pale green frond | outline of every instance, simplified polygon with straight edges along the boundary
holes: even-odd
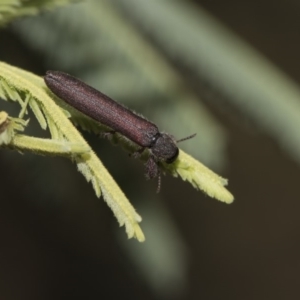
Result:
[[[135,237],[140,241],[144,240],[143,234],[138,224],[142,219],[136,212],[124,194],[80,134],[61,110],[54,102],[46,91],[46,86],[42,78],[30,73],[4,63],[0,63],[0,90],[4,81],[5,83],[5,88],[13,91],[12,95],[18,93],[20,97],[30,94],[29,106],[33,102],[46,117],[51,121],[51,126],[56,126],[60,133],[53,133],[57,136],[63,137],[63,140],[47,140],[18,135],[13,136],[7,146],[11,148],[26,150],[51,155],[66,155],[73,159],[78,165],[79,170],[81,171],[88,181],[92,181],[95,191],[98,196],[102,193],[104,199],[112,210],[118,221],[120,226],[125,225],[126,231],[129,238]],[[2,115],[3,123],[5,122],[6,116]],[[9,100],[7,94],[5,99]]]
[[[59,140],[38,138],[28,136],[18,134],[20,135],[15,135],[10,144],[10,146],[17,150],[22,151],[28,151],[32,152],[36,154],[57,156],[57,155],[69,157],[89,153],[91,150],[88,145],[83,145],[79,143]]]
[[[228,185],[228,180],[220,176],[204,165],[199,161],[184,152],[185,151],[179,150],[179,155],[175,162],[171,164],[162,163],[161,166],[162,168],[173,176],[176,177],[180,176],[184,181],[188,181],[190,183],[196,188],[202,191],[209,196],[218,200],[224,202],[228,204],[232,203],[234,199],[233,195],[224,187]],[[125,149],[131,153],[136,152],[139,148],[134,144],[120,135],[114,134],[111,138],[111,142],[120,145]],[[140,159],[146,162],[149,156],[149,151],[144,151],[141,156]]]
[[[19,118],[21,118],[22,119],[25,115],[26,114],[28,113],[27,109],[29,104],[29,101],[31,97],[30,94],[27,94],[24,101],[18,103],[20,104],[22,109],[21,110],[19,114]]]
[[[15,76],[15,78],[7,77],[1,75],[1,69],[0,71],[0,93],[2,96],[1,98],[5,100],[17,101],[20,104],[21,108],[20,112],[20,116],[24,115],[27,108],[26,103],[31,108],[40,125],[42,129],[47,129],[47,123],[41,108],[34,98],[31,93],[27,92],[26,87],[26,83],[23,87],[23,90],[17,89],[15,85],[16,84],[15,79],[20,80],[20,82],[16,82],[22,86],[22,78]],[[0,64],[0,68],[4,66],[5,70],[5,64]],[[22,99],[25,94],[25,100]]]
[[[48,125],[44,115],[38,103],[34,97],[30,96],[30,100],[29,100],[28,104],[34,114],[42,129],[47,129],[47,125]]]
[[[225,187],[228,183],[227,179],[225,179],[218,175],[198,161],[182,151],[180,151],[178,159],[174,163],[170,165],[165,165],[165,168],[169,170],[173,176],[180,176],[184,180],[189,182],[196,188],[201,190],[205,193],[211,197],[226,203],[229,204],[233,202],[234,198],[233,196]]]
[[[62,136],[62,131],[57,128],[56,124],[53,119],[49,115],[45,115],[45,117],[47,120],[48,127],[50,131],[52,139],[55,140],[63,140],[64,138],[63,134]]]
[[[13,101],[16,101],[20,103],[21,107],[23,107],[23,101],[19,94],[15,91],[13,87],[9,86],[9,85],[4,79],[1,84],[1,88],[2,90],[1,94],[2,94],[4,99],[8,98],[9,99]]]

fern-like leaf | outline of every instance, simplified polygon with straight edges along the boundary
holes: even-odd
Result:
[[[52,136],[52,140],[42,139],[20,135],[11,135],[11,139],[5,142],[7,146],[20,150],[28,150],[39,154],[58,155],[62,155],[73,158],[77,164],[78,170],[85,176],[86,180],[91,182],[98,198],[102,194],[104,199],[107,203],[114,213],[120,225],[125,225],[128,237],[135,237],[140,241],[144,241],[144,236],[138,224],[142,219],[136,212],[116,183],[79,133],[69,120],[66,113],[52,100],[48,93],[42,78],[20,69],[8,65],[4,63],[0,63],[0,93],[4,99],[16,101],[20,104],[22,114],[25,112],[24,103],[28,103],[42,128],[48,127]],[[172,165],[161,165],[174,176],[180,175],[185,180],[189,181],[193,186],[202,190],[210,196],[224,202],[229,203],[233,202],[233,197],[224,187],[228,182],[186,154],[181,150],[179,157]],[[9,126],[7,124],[8,116],[3,112],[0,118],[2,129],[2,135],[6,131]],[[116,134],[113,138],[130,148],[136,150],[136,146]],[[147,150],[142,159],[146,159]]]
[[[86,177],[87,181],[91,181],[98,198],[102,194],[104,199],[115,214],[120,226],[125,225],[128,238],[135,237],[140,241],[144,241],[144,236],[138,224],[142,220],[113,179],[82,137],[66,116],[64,112],[56,105],[47,92],[42,78],[20,69],[11,66],[4,63],[0,63],[0,92],[4,99],[9,100],[13,100],[23,104],[23,98],[28,99],[28,105],[33,108],[33,112],[42,126],[46,125],[52,129],[50,131],[53,137],[61,139],[47,140],[17,135],[14,136],[8,146],[17,149],[30,151],[52,155],[64,155],[73,158],[77,164],[79,171]],[[78,150],[73,152],[74,147]]]

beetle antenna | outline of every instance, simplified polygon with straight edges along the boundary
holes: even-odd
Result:
[[[196,136],[196,133],[195,133],[191,135],[176,141],[178,143],[192,138]]]

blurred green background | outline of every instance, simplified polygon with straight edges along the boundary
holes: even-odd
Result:
[[[232,299],[297,299],[300,295],[298,280],[300,240],[299,233],[300,123],[300,63],[299,59],[300,5],[297,1],[243,0],[160,1],[134,0],[90,0],[16,19],[2,27],[0,35],[0,60],[33,72],[42,76],[49,69],[61,70],[77,76],[157,123],[161,129],[174,134],[178,139],[196,132],[195,138],[179,145],[229,181],[229,189],[237,199],[229,206],[212,199],[178,179],[163,175],[161,194],[156,194],[156,181],[145,181],[142,162],[131,159],[125,151],[94,135],[82,132],[143,218],[141,225],[147,240],[141,244],[134,240],[127,240],[124,228],[119,228],[111,212],[102,199],[97,199],[92,188],[77,171],[71,160],[0,150],[1,199],[0,204],[0,300],[33,299]],[[49,133],[42,131],[32,115],[26,134],[48,137]],[[1,101],[0,108],[17,117],[20,108],[15,104]]]

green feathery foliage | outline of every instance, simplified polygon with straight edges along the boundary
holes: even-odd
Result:
[[[102,194],[104,199],[115,214],[120,226],[125,225],[128,238],[135,237],[140,241],[144,241],[144,236],[138,224],[141,219],[123,193],[115,182],[97,157],[90,148],[82,137],[63,112],[50,97],[42,78],[4,63],[0,63],[0,97],[5,100],[17,101],[21,107],[21,112],[27,111],[23,106],[26,101],[32,110],[40,125],[44,130],[49,126],[52,136],[52,140],[39,139],[31,137],[21,136],[17,134],[12,135],[10,141],[6,142],[6,146],[14,149],[31,151],[38,154],[59,155],[70,157],[76,162],[78,169],[93,186],[95,192],[98,197]],[[9,125],[4,128],[2,135],[11,129]],[[5,119],[5,114],[2,113],[2,119]]]
[[[144,236],[138,224],[141,219],[113,179],[76,129],[68,119],[69,114],[64,112],[53,100],[50,96],[44,83],[41,78],[23,70],[13,67],[4,63],[0,63],[0,97],[5,100],[10,100],[18,102],[21,106],[20,117],[24,117],[27,111],[27,106],[31,108],[40,125],[44,129],[49,128],[52,140],[42,139],[15,134],[11,134],[9,139],[4,143],[7,147],[23,151],[26,150],[39,154],[56,155],[61,155],[72,158],[77,164],[78,169],[92,185],[98,197],[102,194],[104,199],[113,211],[120,225],[125,225],[128,237],[135,237],[140,241],[144,241]],[[191,182],[193,186],[202,190],[210,196],[227,203],[233,202],[233,197],[224,187],[228,182],[180,150],[179,157],[172,165],[163,165],[163,167],[175,176],[179,175],[185,180]],[[8,132],[12,127],[7,124],[8,116],[2,112],[1,131],[1,136]],[[28,124],[19,122],[19,124],[26,125]],[[123,143],[122,139],[118,139]]]

